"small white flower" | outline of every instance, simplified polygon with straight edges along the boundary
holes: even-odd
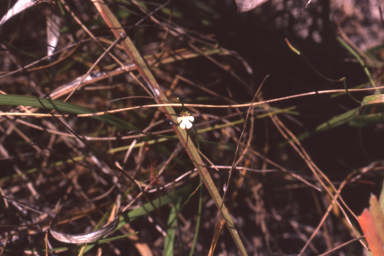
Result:
[[[177,117],[177,122],[180,123],[180,128],[183,129],[190,129],[192,126],[192,122],[194,121],[194,117],[190,115],[191,114],[187,111],[186,111],[181,112],[179,117]]]

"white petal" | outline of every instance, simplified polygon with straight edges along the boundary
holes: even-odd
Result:
[[[187,122],[185,122],[187,130],[188,128],[189,130],[192,126],[192,123],[187,120],[184,120]]]
[[[194,122],[194,117],[192,116],[188,116],[187,118],[190,122]]]
[[[177,122],[180,123],[181,123],[184,118],[185,117],[177,117]]]
[[[186,121],[184,118],[180,124],[180,128],[183,129],[185,129],[186,125],[186,124],[185,120]]]

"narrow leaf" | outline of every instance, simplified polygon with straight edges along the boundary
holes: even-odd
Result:
[[[300,140],[303,140],[317,133],[326,131],[354,120],[355,117],[359,110],[359,108],[358,108],[351,110],[339,115],[332,118],[316,127],[313,131],[303,133],[296,137]],[[280,146],[284,146],[288,144],[288,142],[284,142],[279,145]]]
[[[369,95],[364,97],[361,105],[364,106],[372,104],[380,104],[384,103],[384,95]]]
[[[0,21],[0,26],[2,25],[8,20],[19,13],[38,3],[38,1],[28,0],[20,0],[16,2],[12,8],[8,10],[8,12],[4,15]]]
[[[114,221],[102,228],[96,231],[91,232],[82,234],[77,234],[75,235],[62,233],[51,229],[50,230],[51,235],[57,240],[64,243],[77,244],[89,243],[94,242],[111,233],[112,233],[117,226],[120,220],[116,217]]]
[[[180,210],[181,197],[179,197],[176,202],[171,209],[171,211],[168,218],[166,235],[164,243],[164,256],[170,256],[174,255],[174,253],[175,231],[177,222],[177,215]]]
[[[6,95],[0,95],[0,105],[17,106],[21,105],[26,106],[34,107],[51,110],[57,110],[63,112],[75,114],[79,114],[94,113],[95,111],[72,103],[64,102],[60,101],[21,95],[14,95],[8,94]],[[135,130],[140,130],[129,123],[125,122],[120,119],[110,115],[104,115],[102,116],[92,116],[92,118],[108,123],[126,131]]]

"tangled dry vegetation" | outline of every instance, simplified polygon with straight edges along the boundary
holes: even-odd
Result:
[[[334,255],[362,255],[365,250],[356,218],[367,204],[368,194],[379,192],[381,184],[383,130],[380,104],[382,97],[371,98],[373,84],[381,85],[382,53],[380,43],[383,33],[380,18],[368,0],[361,2],[369,7],[357,9],[351,1],[341,5],[333,1],[329,7],[315,0],[307,7],[297,1],[272,1],[247,14],[236,13],[235,1],[159,1],[151,2],[127,1],[61,1],[37,1],[20,13],[0,22],[0,105],[0,190],[2,198],[0,217],[0,254],[5,255],[209,255],[247,255],[316,255],[333,251]],[[0,1],[0,17],[4,16],[16,1]],[[362,108],[348,96],[343,85],[345,81],[353,96],[363,103]],[[296,48],[304,50],[299,57],[295,54]],[[361,56],[363,65],[357,62],[355,56]]]

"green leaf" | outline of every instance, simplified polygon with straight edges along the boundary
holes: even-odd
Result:
[[[167,225],[167,230],[165,239],[164,244],[164,256],[170,256],[174,255],[173,252],[174,248],[175,236],[175,230],[177,222],[177,215],[180,210],[181,199],[183,198],[179,197],[178,197],[176,201],[176,202],[171,209],[168,220]]]
[[[313,131],[308,132],[300,134],[297,138],[299,139],[297,140],[303,140],[317,133],[326,131],[328,130],[344,124],[353,120],[356,116],[359,110],[359,107],[354,109],[346,112],[340,115],[334,117],[316,127]],[[288,144],[288,142],[284,142],[278,146],[282,147]]]
[[[376,104],[380,104],[384,103],[384,95],[371,95],[364,97],[364,98],[362,102],[362,106],[361,104],[362,107],[367,105]]]
[[[56,110],[60,113],[63,112],[75,114],[83,114],[94,113],[95,111],[91,109],[80,106],[72,103],[55,100],[48,99],[29,96],[19,95],[14,95],[8,94],[6,95],[0,95],[0,105],[17,106],[21,105],[26,106],[41,108],[51,110]],[[126,131],[139,130],[138,128],[116,117],[109,115],[105,115],[101,116],[92,116],[92,118],[105,122],[117,127]]]

